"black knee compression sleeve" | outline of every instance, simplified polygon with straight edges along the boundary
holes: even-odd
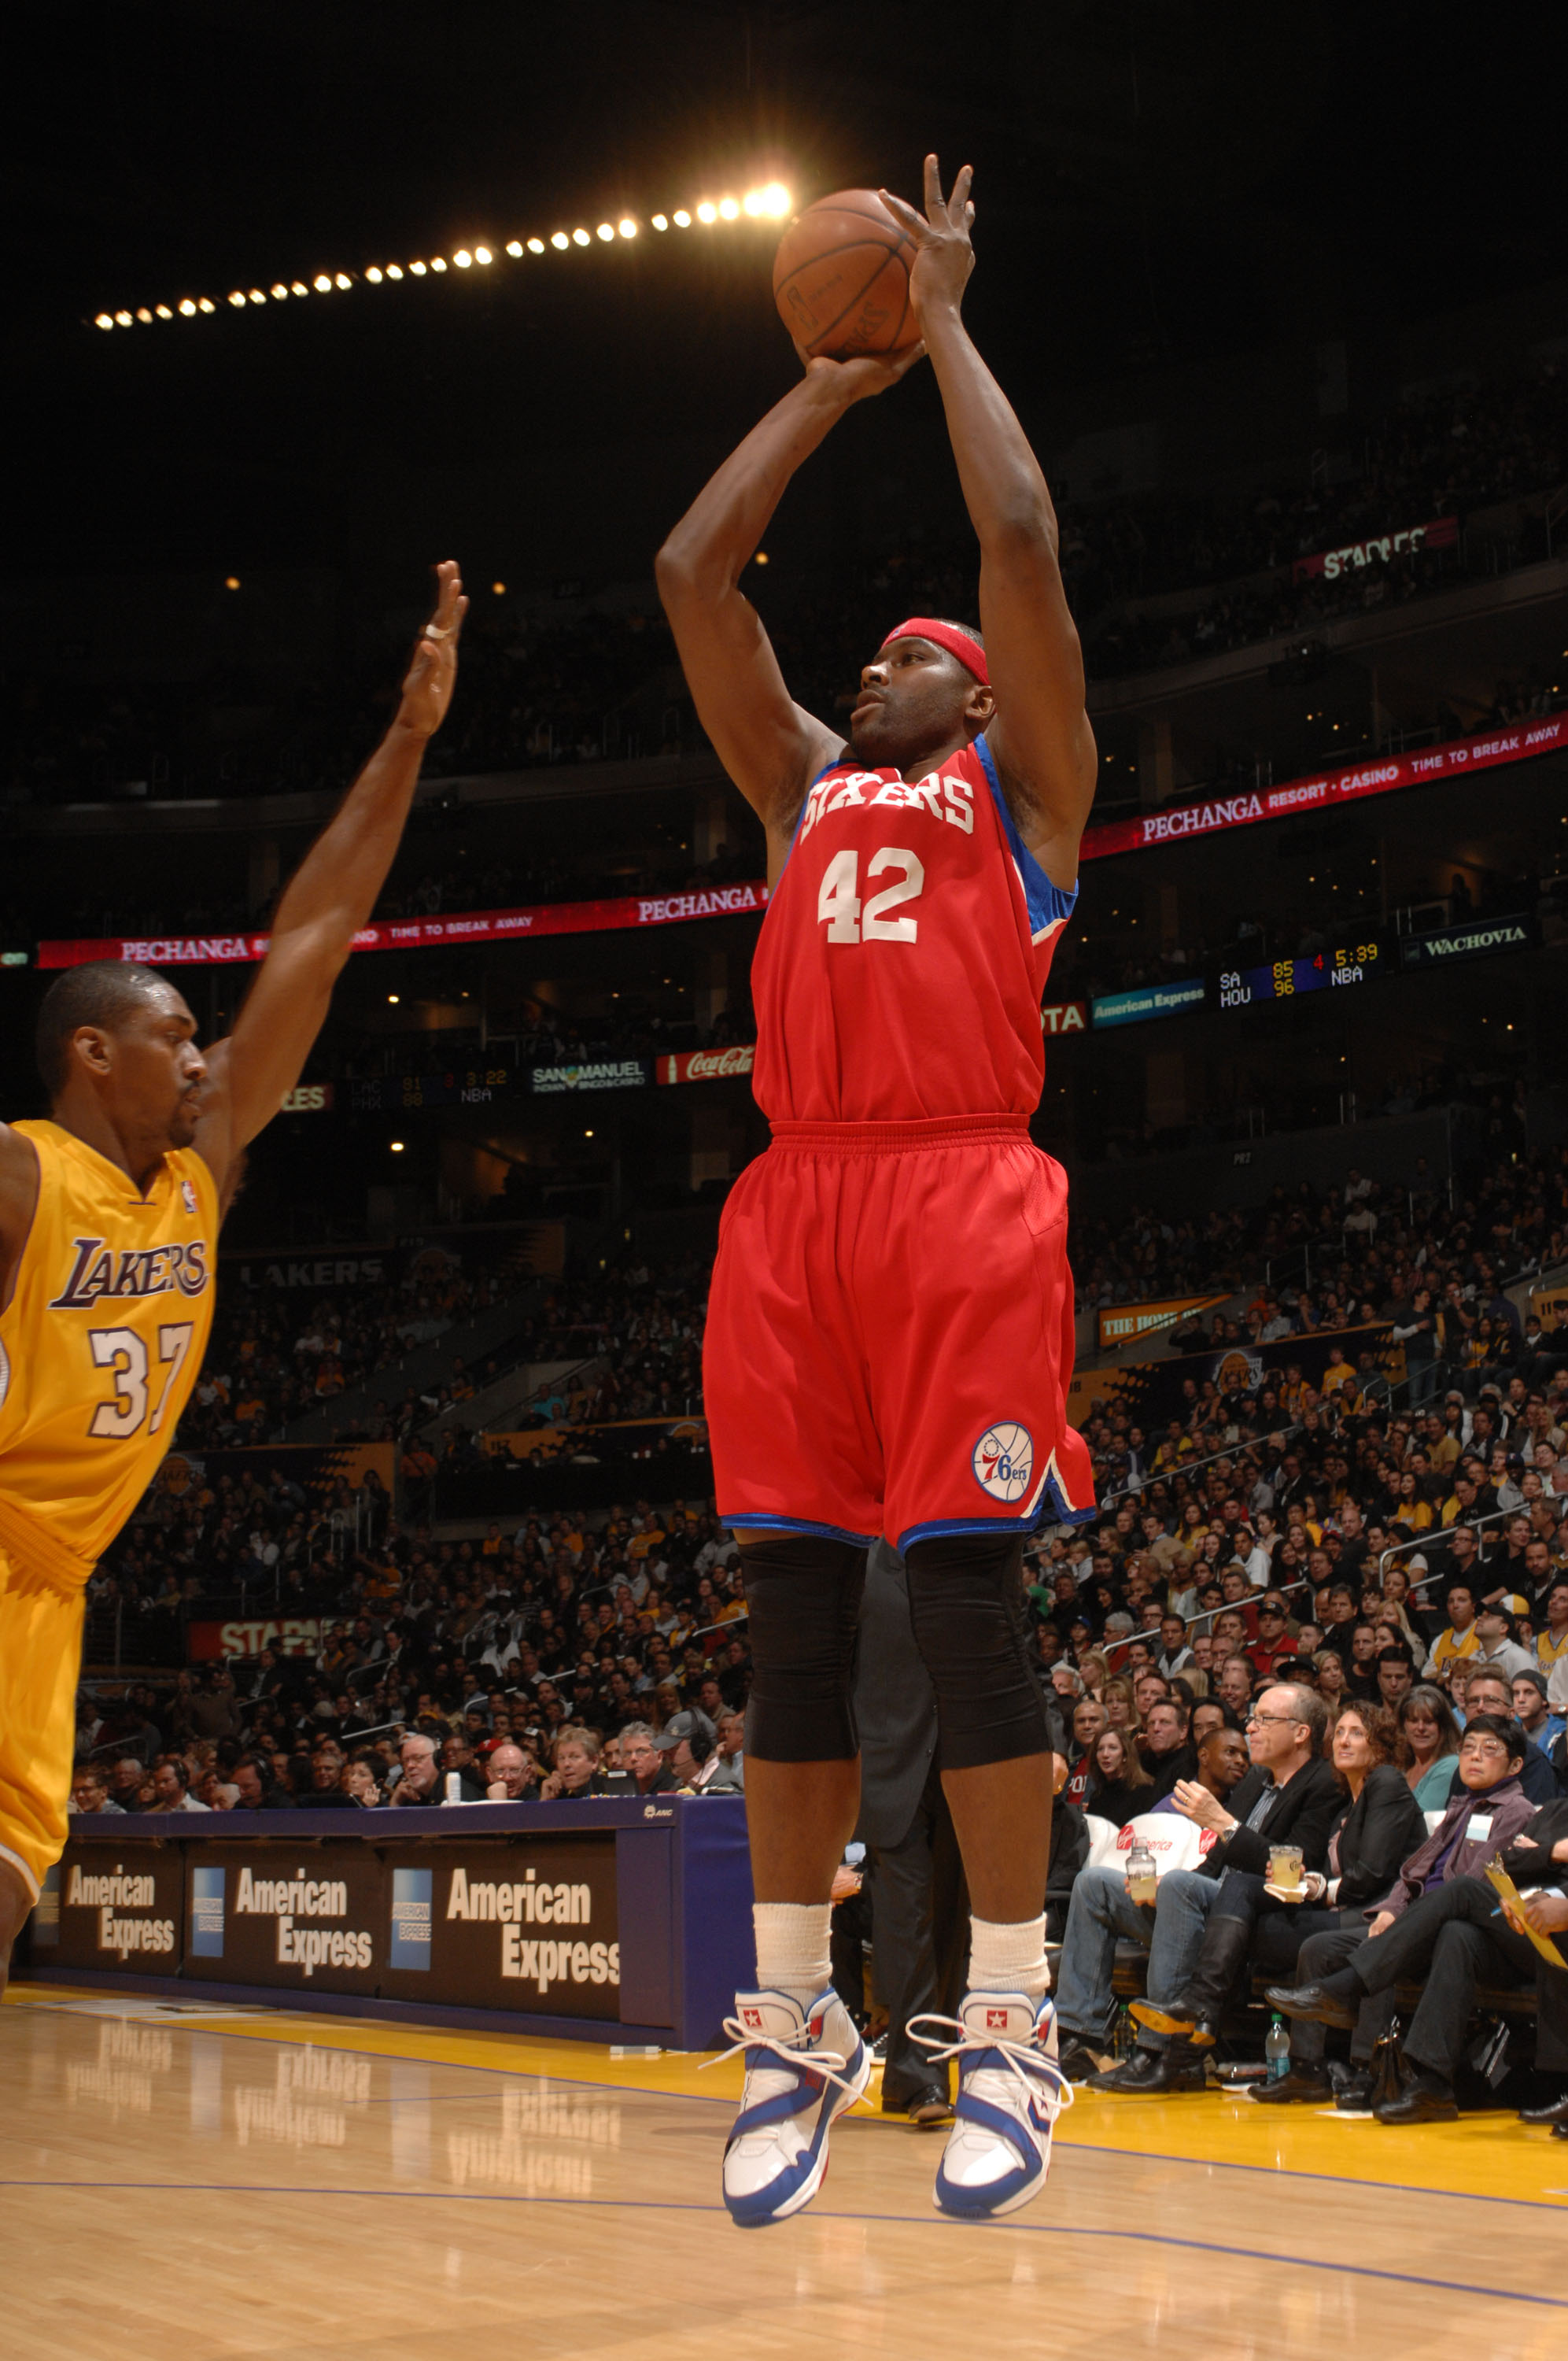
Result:
[[[855,1645],[867,1553],[852,1544],[807,1534],[788,1534],[747,1542],[741,1549],[754,1677],[747,1711],[745,1751],[760,1760],[792,1763],[853,1759],[859,1752],[851,1694]]]
[[[916,1542],[906,1553],[907,1581],[916,1641],[938,1697],[940,1766],[947,1770],[971,1768],[1048,1752],[1049,1742],[1043,1697],[1029,1660],[1022,1570],[1023,1539],[1014,1536],[959,1535]]]

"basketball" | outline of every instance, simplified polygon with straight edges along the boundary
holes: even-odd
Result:
[[[915,258],[915,242],[872,191],[850,190],[826,196],[807,207],[789,225],[779,245],[773,270],[773,292],[779,313],[792,337],[813,357],[824,355],[837,359],[895,351],[917,339],[909,302],[909,275]]]

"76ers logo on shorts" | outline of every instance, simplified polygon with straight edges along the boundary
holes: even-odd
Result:
[[[986,1429],[973,1448],[972,1469],[981,1488],[995,1500],[1011,1503],[1023,1498],[1031,1488],[1034,1447],[1031,1434],[1024,1425],[1010,1422],[998,1422]]]

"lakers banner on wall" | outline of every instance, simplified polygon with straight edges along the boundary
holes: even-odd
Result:
[[[1208,1389],[1221,1396],[1252,1395],[1269,1383],[1285,1389],[1293,1367],[1303,1384],[1321,1392],[1333,1369],[1342,1366],[1359,1375],[1363,1356],[1369,1356],[1377,1375],[1396,1386],[1404,1375],[1403,1349],[1391,1344],[1391,1329],[1385,1323],[1290,1338],[1264,1346],[1247,1344],[1150,1362],[1076,1373],[1068,1394],[1069,1422],[1081,1428],[1097,1401],[1124,1411],[1144,1427],[1151,1452],[1170,1419],[1187,1420]],[[1293,1412],[1283,1410],[1279,1424],[1289,1424]]]
[[[1104,1350],[1173,1325],[1185,1314],[1203,1311],[1226,1299],[1210,1294],[1154,1301],[1101,1309],[1097,1314],[1098,1349]]]
[[[276,1474],[320,1504],[340,1482],[356,1489],[372,1471],[389,1496],[395,1481],[396,1445],[383,1442],[362,1442],[335,1445],[265,1445],[171,1453],[163,1462],[155,1481],[159,1488],[180,1499],[214,1486],[222,1476],[241,1483],[252,1477],[266,1488]]]

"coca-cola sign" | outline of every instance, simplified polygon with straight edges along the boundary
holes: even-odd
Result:
[[[751,1075],[753,1069],[755,1044],[743,1044],[710,1050],[661,1055],[655,1061],[655,1079],[659,1084],[672,1084]]]

